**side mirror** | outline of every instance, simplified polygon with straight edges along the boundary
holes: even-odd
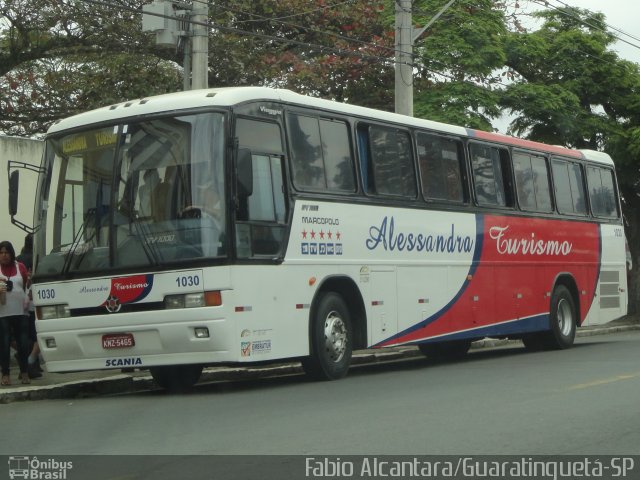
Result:
[[[11,173],[9,179],[9,212],[10,216],[16,216],[18,209],[18,203],[19,181],[19,171],[16,170]]]
[[[237,156],[237,192],[240,197],[248,197],[252,195],[253,191],[253,171],[251,149],[239,148]]]

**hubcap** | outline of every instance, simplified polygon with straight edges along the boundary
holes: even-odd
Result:
[[[570,335],[572,328],[573,323],[573,319],[570,305],[568,301],[564,299],[560,299],[557,309],[557,319],[560,333],[565,337]]]
[[[327,353],[330,360],[336,363],[341,361],[345,354],[347,346],[348,338],[346,326],[344,322],[337,312],[331,311],[325,320],[324,325],[325,350]]]

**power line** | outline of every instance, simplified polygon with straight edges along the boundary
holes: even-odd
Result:
[[[271,18],[258,16],[262,18],[277,21],[283,20],[284,19],[302,16],[314,13],[318,11],[324,11],[332,9],[336,7],[344,5],[352,2],[354,0],[348,0],[341,2],[337,3],[300,13],[288,15],[287,16]],[[206,2],[202,0],[192,0],[195,2],[201,3],[209,5],[213,5],[217,7],[222,8],[229,11],[234,11],[230,8],[212,4],[210,2]],[[258,15],[247,12],[242,12],[250,15],[259,16]]]
[[[234,13],[239,13],[244,15],[253,16],[266,21],[273,22],[289,27],[301,29],[306,31],[323,35],[327,35],[336,38],[341,39],[347,42],[356,43],[372,48],[385,50],[394,55],[399,51],[394,48],[375,44],[350,37],[348,37],[330,32],[313,29],[305,26],[282,21],[272,18],[241,10],[233,9],[214,4],[205,0],[192,0],[195,2],[222,9]],[[415,63],[404,63],[413,67],[421,67],[433,74],[440,75],[454,81],[458,81],[458,79],[441,71],[434,70],[424,66],[423,64],[419,65]],[[352,2],[350,0],[349,1],[329,6],[326,8],[340,6]],[[432,62],[445,66],[442,62],[432,60]],[[413,54],[412,57],[414,60],[420,56]],[[398,64],[403,62],[396,62],[394,58],[393,63]],[[501,85],[506,86],[500,82],[496,82]],[[472,82],[466,82],[474,85]],[[239,30],[245,32],[244,30]]]
[[[343,49],[280,37],[229,27],[212,22],[201,22],[190,19],[181,18],[174,16],[151,12],[145,12],[146,15],[156,16],[162,18],[176,19],[185,23],[213,28],[224,32],[246,36],[313,49],[322,52],[327,52],[339,56],[354,57],[371,61],[378,61],[384,64],[402,64],[393,58],[365,54]],[[404,62],[404,64],[414,67],[419,67],[431,73],[453,81],[460,81],[471,85],[477,88],[478,85],[466,79],[461,80],[454,76],[445,72],[432,69],[423,64],[419,65],[415,63]],[[104,7],[118,8],[135,13],[142,13],[133,7],[112,3],[104,0],[82,0],[86,3]],[[342,37],[346,40],[351,41],[357,41],[376,48],[384,48],[395,52],[395,49],[391,49],[373,44],[371,44],[347,37]],[[506,87],[502,82],[494,80],[494,83]],[[433,61],[438,63],[446,67],[442,62]],[[204,3],[199,0],[195,0],[200,3]],[[418,57],[414,54],[414,58]]]
[[[322,35],[326,35],[352,43],[357,43],[369,47],[386,50],[392,54],[397,53],[394,48],[381,45],[334,33],[310,28],[305,26],[282,21],[278,18],[287,18],[285,17],[273,18],[267,17],[253,13],[221,6],[202,0],[192,0],[195,2],[218,8],[221,8],[227,11],[256,17],[261,20],[278,23],[284,26],[301,29],[313,33],[317,33]],[[352,1],[353,0],[347,0],[349,1],[331,5],[331,7],[341,6]],[[240,23],[252,22],[252,20],[238,22]],[[317,9],[311,12],[321,10]]]
[[[610,24],[603,22],[607,27],[633,39],[640,42],[640,38],[634,36]],[[561,0],[554,0],[561,4],[567,7],[568,8],[577,8],[579,7],[574,7],[566,3]],[[583,9],[588,11],[589,13],[593,14],[596,13],[587,9]]]
[[[554,0],[566,7],[564,9],[555,5],[551,5],[548,0],[531,0],[532,2],[545,7],[554,9],[562,14],[580,22],[584,25],[607,34],[618,40],[640,50],[640,45],[632,43],[624,39],[597,25],[592,24],[581,18],[581,17],[571,13],[568,9],[577,9],[580,7],[571,6],[560,0]],[[591,14],[595,14],[591,10],[582,9],[587,11]],[[605,26],[609,27],[609,25],[603,22]]]
[[[365,54],[334,47],[295,40],[240,29],[226,26],[212,22],[204,22],[151,12],[145,12],[146,15],[156,16],[162,18],[174,19],[194,25],[203,26],[225,32],[230,33],[273,41],[279,43],[284,43],[309,48],[323,52],[328,52],[333,53],[339,56],[348,56],[360,58],[366,60],[373,60],[380,61],[384,63],[395,63],[395,60],[387,57]],[[134,8],[116,4],[101,0],[82,0],[86,3],[105,7],[110,7],[122,9],[136,13],[142,13]],[[383,47],[376,46],[378,49]]]

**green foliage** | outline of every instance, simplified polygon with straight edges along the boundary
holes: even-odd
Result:
[[[499,117],[501,113],[497,106],[498,95],[494,92],[481,86],[460,82],[446,82],[438,84],[434,84],[429,87],[425,88],[414,108],[414,116],[420,117],[451,124],[464,126],[470,128],[489,131],[493,129],[490,119]]]
[[[323,1],[290,0],[250,2],[218,1],[213,16],[215,22],[228,28],[212,38],[212,56],[220,58],[220,63],[213,61],[212,84],[217,85],[259,84],[290,88],[302,93],[386,109],[393,109],[393,94],[388,91],[388,82],[393,80],[393,67],[389,59],[393,58],[393,37],[385,33],[380,14],[384,9],[381,3],[367,0],[355,0],[339,7]]]
[[[462,0],[456,2],[422,34],[415,47],[416,74],[414,97],[414,115],[486,130],[492,130],[491,121],[500,115],[496,105],[497,97],[493,89],[500,83],[495,72],[503,66],[505,59],[503,44],[507,31],[503,10],[490,0]],[[414,22],[425,26],[443,6],[443,2],[434,0],[423,0],[414,3]]]
[[[517,80],[506,89],[500,103],[516,117],[510,125],[510,133],[535,140],[577,148],[588,148],[608,151],[614,155],[619,170],[630,168],[635,171],[621,177],[623,182],[637,178],[638,156],[633,153],[633,135],[629,135],[627,129],[636,127],[640,118],[640,77],[637,65],[621,60],[609,49],[615,38],[606,32],[604,15],[568,7],[562,10],[550,10],[539,14],[545,21],[539,30],[528,33],[510,33],[506,42],[507,64],[514,73]]]
[[[0,16],[4,20],[0,26],[0,131],[15,135],[31,135],[44,132],[53,121],[75,113],[131,98],[176,90],[181,85],[180,74],[171,55],[157,56],[149,37],[142,34],[140,27],[140,16],[131,12],[140,9],[141,2],[119,1],[122,9],[68,0],[8,0],[0,5]]]

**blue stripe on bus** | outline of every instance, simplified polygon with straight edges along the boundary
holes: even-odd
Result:
[[[388,338],[371,346],[377,347],[396,339],[400,338],[426,326],[434,322],[444,315],[458,300],[466,290],[470,283],[469,276],[473,276],[480,263],[480,257],[483,249],[484,233],[484,216],[476,213],[476,245],[473,258],[469,270],[467,274],[467,278],[461,286],[459,290],[449,303],[433,315],[415,325]]]
[[[549,313],[539,314],[534,316],[487,326],[440,336],[422,341],[411,342],[412,344],[425,343],[471,339],[526,333],[549,330]]]

